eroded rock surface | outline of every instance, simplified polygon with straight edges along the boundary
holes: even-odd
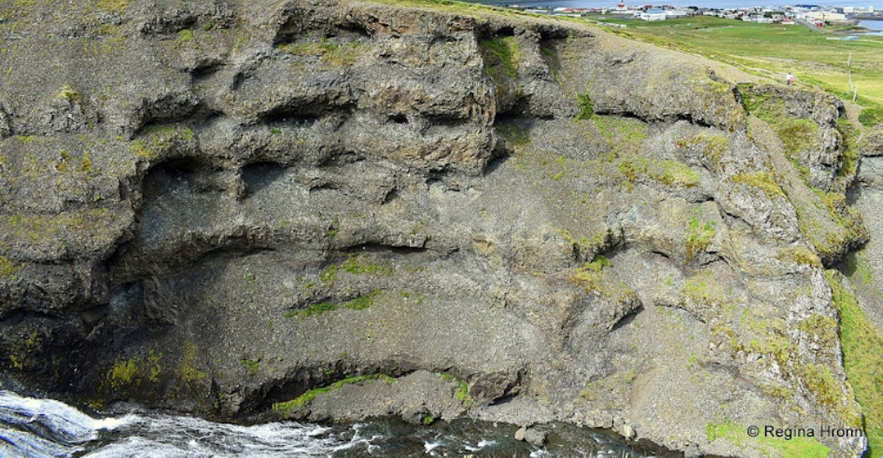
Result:
[[[138,0],[8,9],[0,30],[5,39],[0,68],[7,70],[0,98],[0,347],[7,369],[33,385],[97,405],[124,399],[225,418],[264,413],[318,421],[393,414],[415,422],[464,416],[527,425],[558,420],[617,431],[692,454],[763,456],[782,452],[739,435],[747,425],[861,425],[861,410],[845,381],[835,307],[824,271],[869,237],[860,217],[845,201],[859,161],[841,102],[826,94],[764,84],[708,61],[616,38],[590,28],[456,7],[425,9],[379,4],[305,0],[264,2]],[[853,456],[865,449],[864,437],[817,439],[837,456]]]

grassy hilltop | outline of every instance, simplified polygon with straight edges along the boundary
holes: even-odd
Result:
[[[748,72],[781,80],[786,71],[796,74],[798,85],[818,86],[846,100],[852,99],[847,70],[851,70],[853,83],[859,88],[857,101],[864,109],[863,123],[870,124],[883,118],[883,36],[862,35],[857,41],[843,41],[841,35],[813,30],[800,25],[763,24],[704,16],[700,16],[655,22],[649,21],[612,19],[603,15],[603,22],[627,24],[628,28],[609,30],[619,35],[689,52],[734,65]]]

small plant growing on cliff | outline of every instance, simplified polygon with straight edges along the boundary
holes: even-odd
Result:
[[[188,341],[184,343],[182,350],[182,357],[178,367],[178,373],[185,384],[192,384],[204,380],[208,377],[208,374],[202,371],[197,368],[198,350],[196,346]]]
[[[705,250],[711,243],[717,232],[716,222],[713,221],[702,223],[694,217],[690,221],[686,241],[687,259],[691,259],[697,254]]]
[[[194,39],[194,35],[192,31],[189,29],[184,29],[178,32],[178,34],[179,40],[184,43],[191,41]]]
[[[587,291],[595,291],[602,292],[604,283],[602,273],[605,268],[612,265],[609,259],[602,255],[596,255],[591,262],[585,263],[582,267],[578,268],[574,274],[569,277],[569,281],[574,284],[582,287]]]
[[[474,400],[469,393],[467,381],[459,379],[455,376],[449,373],[446,372],[437,374],[444,380],[449,381],[457,381],[457,386],[454,392],[455,397],[459,400],[466,405],[472,404]]]
[[[148,369],[147,378],[149,382],[153,383],[157,383],[160,381],[162,374],[162,368],[161,364],[162,354],[151,349],[148,355]]]
[[[791,262],[801,265],[821,268],[822,264],[818,256],[811,250],[805,247],[788,247],[780,250],[776,257],[777,260],[785,262]]]
[[[117,362],[109,371],[107,375],[108,380],[112,388],[117,389],[122,387],[140,383],[140,379],[138,376],[138,368],[135,358],[130,359]]]
[[[72,102],[78,102],[81,98],[81,94],[72,87],[69,83],[65,83],[61,88],[56,96],[61,99],[65,99]]]
[[[592,100],[587,90],[587,93],[577,96],[577,101],[579,108],[579,112],[574,120],[579,121],[585,119],[590,119],[594,114],[594,105]]]
[[[20,267],[6,257],[0,255],[0,278],[12,277],[15,274],[20,270]]]
[[[467,381],[463,380],[459,380],[458,388],[455,393],[455,397],[459,400],[465,405],[469,405],[475,402],[469,393]]]
[[[774,173],[767,171],[752,172],[737,174],[729,179],[735,183],[746,184],[761,189],[768,198],[773,199],[780,197],[786,197],[784,192],[777,182]]]
[[[243,359],[239,362],[246,368],[249,375],[253,375],[257,374],[259,369],[262,358],[258,358],[257,360]]]

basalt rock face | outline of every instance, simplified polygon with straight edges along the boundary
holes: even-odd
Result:
[[[707,61],[615,38],[594,29],[461,7],[408,8],[391,5],[326,1],[134,1],[5,8],[0,66],[6,74],[0,96],[0,347],[8,371],[36,387],[98,405],[125,399],[225,418],[264,413],[319,421],[392,414],[414,421],[462,416],[524,424],[558,420],[615,430],[691,454],[766,456],[782,450],[740,435],[747,425],[830,425],[861,428],[861,413],[843,373],[836,307],[824,271],[869,237],[862,220],[843,198],[856,174],[858,159],[839,100],[824,94],[763,84]],[[863,437],[822,437],[817,440],[838,456],[858,455],[865,446]]]

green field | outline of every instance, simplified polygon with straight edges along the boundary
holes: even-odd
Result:
[[[748,72],[782,81],[786,72],[796,74],[798,85],[820,87],[845,99],[852,99],[847,71],[849,61],[853,80],[858,90],[858,103],[868,107],[883,107],[883,36],[862,36],[856,41],[841,41],[842,34],[813,30],[801,25],[785,26],[778,24],[764,24],[702,16],[655,22],[636,20],[612,19],[608,16],[590,18],[609,23],[627,24],[627,29],[610,28],[612,33],[676,49],[698,54],[733,65]]]

